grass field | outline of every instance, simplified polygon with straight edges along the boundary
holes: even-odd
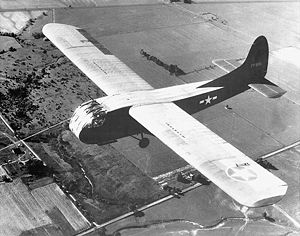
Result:
[[[66,220],[72,227],[75,233],[76,232],[87,228],[91,225],[74,205],[66,196],[57,184],[53,183],[39,188],[34,189],[31,193],[34,198],[42,209],[46,212],[46,211],[50,212],[55,206],[61,213]]]
[[[0,184],[1,200],[0,209],[1,218],[0,235],[19,235],[23,231],[47,225],[52,223],[52,221],[45,213],[32,196],[25,185],[19,180],[9,184]]]
[[[69,229],[70,234],[63,233],[63,235],[70,235],[88,228],[90,224],[82,215],[55,183],[38,188],[30,192],[28,188],[18,179],[12,183],[0,184],[0,199],[1,197],[0,212],[1,217],[0,226],[0,235],[19,235],[23,232],[31,232],[35,235],[42,235],[41,232],[46,235],[45,232],[49,227],[53,229],[59,227],[64,228],[64,227]],[[61,235],[62,230],[58,230],[57,235]],[[60,220],[55,220],[58,216],[56,215],[60,215]],[[60,213],[55,213],[55,211]]]

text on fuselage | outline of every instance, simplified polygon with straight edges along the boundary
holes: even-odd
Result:
[[[262,62],[259,62],[251,64],[251,68],[262,66]]]

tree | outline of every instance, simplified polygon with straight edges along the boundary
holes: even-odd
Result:
[[[44,163],[40,160],[34,159],[30,159],[26,164],[28,171],[30,174],[41,177],[51,176],[53,174],[53,170],[50,168],[44,165]]]
[[[36,32],[32,33],[32,35],[35,39],[44,38],[45,37],[43,33],[41,32]]]
[[[10,46],[9,51],[12,52],[16,51],[16,48],[12,47],[11,48]]]

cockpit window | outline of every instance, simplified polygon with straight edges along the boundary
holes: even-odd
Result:
[[[106,110],[97,102],[93,100],[94,101],[90,101],[90,102],[86,108],[86,110],[85,108],[86,114],[91,114],[92,116],[92,121],[91,125],[94,127],[102,126],[105,121],[106,114]]]
[[[94,101],[92,101],[88,104],[87,105],[86,111],[87,113],[88,114],[92,112],[94,112],[98,110],[103,110],[103,108],[100,104],[93,100]]]

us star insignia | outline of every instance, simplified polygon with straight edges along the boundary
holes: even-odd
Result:
[[[251,181],[257,179],[257,174],[251,169],[250,169],[246,166],[237,166],[239,167],[234,167],[228,168],[227,173],[227,175],[231,178],[235,180],[244,182]]]
[[[216,100],[217,98],[217,96],[210,97],[210,96],[209,94],[207,98],[200,101],[199,104],[201,104],[205,103],[207,106],[207,104],[211,104],[212,99],[213,100]]]

